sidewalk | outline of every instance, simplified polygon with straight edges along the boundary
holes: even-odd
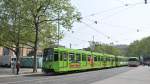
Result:
[[[144,66],[140,66],[136,68],[127,72],[123,73],[113,77],[100,81],[92,83],[93,84],[150,84],[150,67]]]
[[[34,75],[39,74],[43,74],[43,73],[41,69],[37,69],[37,72],[35,73],[33,73],[33,69],[31,68],[21,68],[19,74],[20,75],[13,74],[11,68],[0,68],[0,79],[2,77],[6,77],[19,76],[32,75],[36,74]]]

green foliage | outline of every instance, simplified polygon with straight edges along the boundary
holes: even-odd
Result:
[[[2,25],[0,33],[0,45],[8,48],[13,50],[14,47],[18,48],[15,50],[18,52],[20,45],[21,44],[35,48],[34,49],[34,73],[36,70],[36,63],[37,49],[41,47],[45,48],[46,47],[50,47],[51,45],[55,45],[55,41],[59,38],[59,39],[63,38],[63,33],[59,33],[59,37],[58,38],[57,31],[57,25],[59,24],[60,27],[65,29],[70,30],[72,27],[73,22],[78,21],[80,17],[80,13],[76,11],[74,7],[71,4],[70,0],[0,0],[0,12],[1,12],[0,16],[0,20]],[[20,56],[18,55],[17,55],[18,57]]]
[[[95,46],[94,51],[93,49],[94,52],[105,53],[115,55],[122,55],[121,50],[111,45],[98,43],[99,42],[94,42]],[[88,50],[91,50],[89,46]]]
[[[147,38],[143,38],[142,40],[133,41],[135,42],[131,43],[128,49],[127,55],[130,56],[150,56],[150,37],[145,37]]]
[[[1,46],[14,47],[15,47],[17,41],[16,40],[18,37],[18,29],[19,31],[20,44],[27,45],[25,46],[30,46],[34,47],[35,36],[36,26],[35,28],[35,23],[39,24],[38,25],[38,27],[39,37],[38,35],[39,41],[39,45],[38,46],[43,48],[55,45],[56,40],[58,39],[57,28],[57,23],[59,19],[59,21],[61,29],[62,28],[69,30],[71,29],[73,22],[78,21],[78,18],[80,18],[80,13],[76,11],[74,7],[71,5],[70,0],[0,0],[0,13],[1,11],[0,17],[1,31],[0,30],[1,42]],[[63,37],[63,33],[60,33],[59,35],[59,39],[62,39]],[[58,12],[59,14],[59,18],[58,17]]]
[[[0,25],[1,23],[0,30],[1,28],[0,33],[0,46],[6,47],[12,50],[13,51],[15,51],[14,47],[15,48],[19,48],[19,45],[22,44],[26,44],[33,41],[30,41],[33,39],[33,35],[30,35],[34,32],[30,29],[29,25],[29,23],[27,27],[26,24],[23,22],[25,22],[23,18],[24,17],[25,17],[24,13],[22,12],[22,8],[18,6],[20,6],[21,5],[19,1],[15,0],[0,0],[0,12],[1,10],[0,19],[1,22]]]
[[[40,31],[38,37],[38,41],[41,41],[39,42],[38,42],[40,46],[44,48],[47,47],[54,45],[54,44],[58,38],[58,30],[57,28],[58,24],[58,20],[59,22],[60,27],[65,29],[70,30],[72,27],[73,22],[77,21],[80,16],[80,12],[79,14],[72,5],[71,6],[70,0],[22,0],[23,4],[22,5],[24,9],[24,12],[26,16],[25,18],[27,22],[28,20],[33,26],[33,28],[37,34],[36,30],[37,31]],[[62,39],[63,37],[63,33],[60,33],[59,34],[59,39]],[[61,30],[59,31],[61,32]]]

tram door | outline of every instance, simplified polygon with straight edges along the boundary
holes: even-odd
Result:
[[[81,54],[76,54],[76,64],[77,62],[79,66],[78,67],[80,66],[81,60]]]
[[[67,57],[68,59],[68,54],[64,52],[63,55],[63,67],[68,67],[68,62]]]
[[[60,52],[60,56],[59,54],[60,59],[60,63],[59,64],[60,68],[68,67],[67,66],[67,54],[64,52]]]
[[[82,65],[80,66],[87,66],[87,58],[86,54],[82,53],[82,64],[81,62]]]
[[[103,67],[106,67],[106,61],[107,61],[106,57],[103,56],[103,60],[102,63]]]

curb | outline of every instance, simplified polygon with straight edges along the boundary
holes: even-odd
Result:
[[[19,76],[21,75],[0,75],[0,78],[10,77],[14,77]]]
[[[44,73],[40,72],[34,73],[30,72],[32,73],[28,73],[26,74],[22,73],[18,75],[12,75],[14,74],[10,75],[0,75],[0,78],[11,77],[26,76],[33,76],[40,75],[44,75]]]
[[[33,76],[40,75],[44,75],[44,73],[40,72],[36,72],[38,73],[32,73],[22,74],[18,74],[21,76]]]

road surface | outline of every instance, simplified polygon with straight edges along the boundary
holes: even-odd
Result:
[[[38,75],[21,76],[3,77],[0,78],[0,84],[9,84],[7,83],[12,84],[90,84],[94,82],[103,80],[114,76],[128,71],[133,69],[136,67],[120,67],[118,68],[107,69],[92,71],[77,73],[68,74],[56,75],[52,76]]]

